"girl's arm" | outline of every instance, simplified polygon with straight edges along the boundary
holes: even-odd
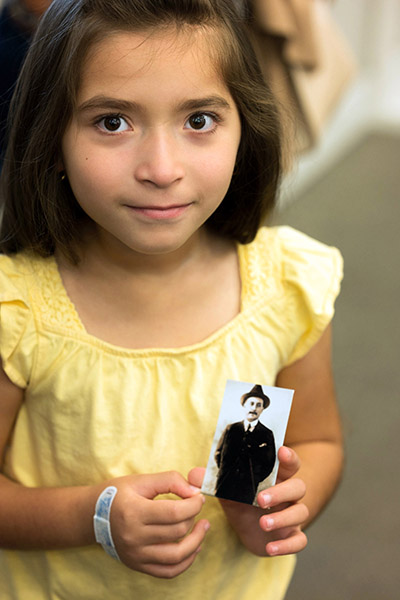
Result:
[[[259,504],[263,509],[229,501],[220,501],[227,517],[243,543],[249,550],[260,556],[289,554],[302,550],[307,542],[303,529],[317,516],[329,500],[338,484],[342,468],[343,454],[341,428],[335,397],[331,363],[331,329],[329,326],[318,342],[306,356],[281,371],[275,385],[296,390],[285,442],[288,447],[279,449],[280,468],[276,485],[260,493],[257,498]],[[189,480],[195,484],[199,484],[200,472],[196,470],[190,474]]]
[[[89,508],[94,506],[95,499],[89,488],[72,488],[67,490],[26,488],[12,481],[2,474],[5,450],[10,438],[13,427],[24,397],[24,391],[12,383],[4,372],[0,363],[0,518],[0,535],[1,545],[8,548],[57,547],[88,544],[94,541],[90,528]]]
[[[303,500],[310,512],[305,524],[309,525],[321,511],[331,498],[340,480],[343,464],[343,442],[340,417],[336,401],[332,369],[332,359],[331,355],[332,335],[331,326],[329,326],[319,341],[306,356],[283,370],[277,377],[277,386],[295,389],[295,397],[288,426],[285,443],[299,454],[300,466],[296,476],[306,481],[306,493]]]
[[[188,568],[194,561],[209,525],[207,521],[201,520],[194,525],[194,519],[201,510],[204,499],[179,473],[173,472],[148,475],[132,475],[89,486],[50,488],[27,488],[12,481],[3,474],[4,455],[19,410],[23,401],[24,392],[10,381],[4,372],[0,365],[0,547],[11,549],[56,549],[94,544],[93,516],[98,495],[109,485],[114,485],[118,490],[111,509],[110,519],[113,539],[121,561],[129,567],[159,577],[174,577]],[[170,492],[180,496],[181,500],[153,500],[156,495]]]

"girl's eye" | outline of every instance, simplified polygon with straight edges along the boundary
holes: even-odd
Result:
[[[96,122],[97,126],[103,131],[109,133],[119,133],[130,130],[131,128],[123,117],[119,115],[110,115],[103,117]]]
[[[215,127],[217,119],[216,117],[208,114],[202,113],[197,113],[190,116],[185,123],[185,128],[197,131],[201,131],[203,132],[208,131],[212,131]]]

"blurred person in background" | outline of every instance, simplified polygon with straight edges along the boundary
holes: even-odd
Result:
[[[0,82],[0,170],[3,153],[5,146],[5,131],[7,116],[12,95],[21,66],[40,17],[50,4],[52,0],[8,0],[4,2],[0,1],[0,71],[1,75]]]

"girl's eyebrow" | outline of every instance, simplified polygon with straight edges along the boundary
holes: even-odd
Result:
[[[179,111],[195,110],[199,110],[203,108],[213,108],[220,109],[229,110],[233,107],[223,96],[216,95],[195,99],[190,99],[183,102],[177,107]]]
[[[101,109],[123,111],[121,112],[138,111],[143,110],[139,104],[132,101],[128,101],[116,98],[108,97],[102,95],[98,95],[89,99],[78,106],[78,111],[83,112]],[[212,108],[226,110],[230,110],[233,106],[223,96],[215,95],[205,97],[185,100],[177,106],[178,112],[185,111],[198,110],[206,108]]]
[[[120,99],[99,95],[91,98],[84,102],[78,106],[78,112],[84,112],[92,110],[104,109],[108,109],[122,111],[127,111],[138,108],[138,105],[134,102],[127,101]]]

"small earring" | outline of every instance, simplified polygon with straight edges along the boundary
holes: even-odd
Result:
[[[64,181],[66,178],[65,170],[64,172],[63,170],[60,174],[60,181]]]

